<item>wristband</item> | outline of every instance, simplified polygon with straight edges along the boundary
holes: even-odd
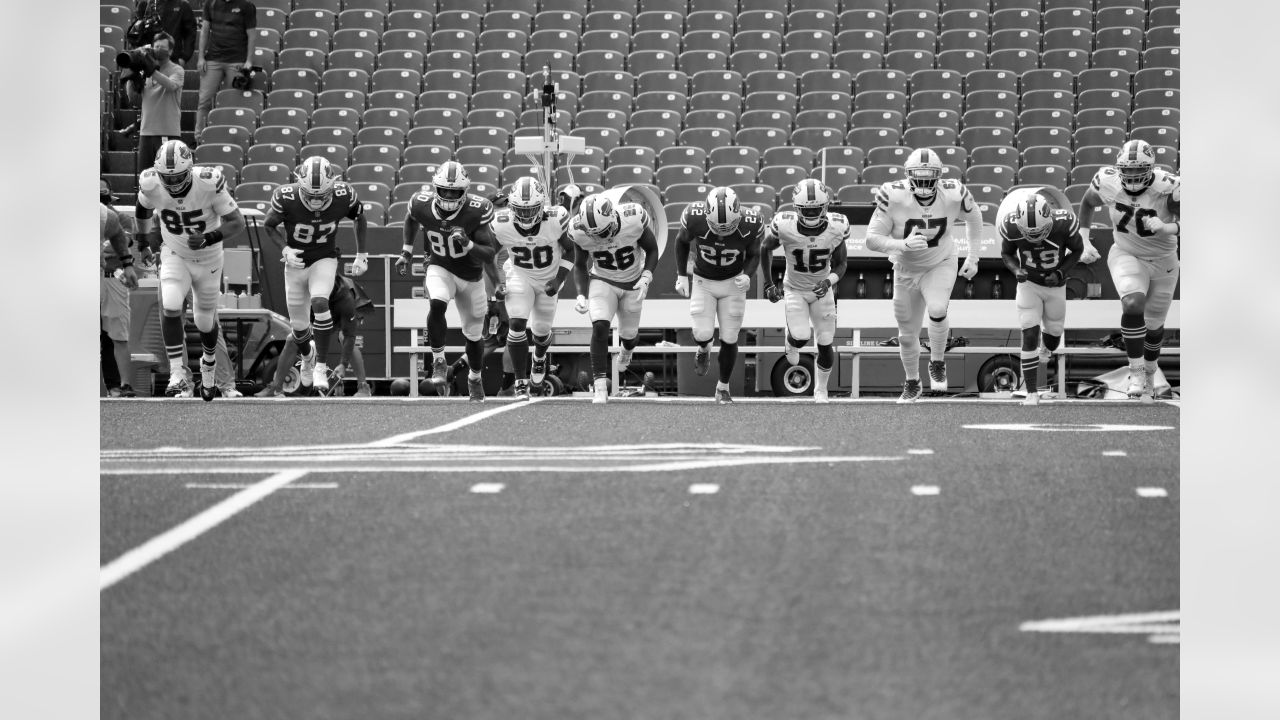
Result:
[[[831,285],[836,285],[839,280],[839,276],[834,273],[829,273],[827,278]]]
[[[131,267],[134,262],[132,255],[124,255],[119,258],[122,267]]]
[[[407,244],[402,246],[401,255],[407,255],[412,256],[414,248],[412,244]]]
[[[653,276],[652,272],[648,270],[644,270],[641,274],[640,278],[652,281]]]
[[[574,266],[572,262],[568,260],[562,259],[559,264],[559,267],[568,270],[572,270]]]
[[[203,238],[206,246],[220,242],[221,242],[224,236],[220,229],[216,229],[210,232],[204,233]]]

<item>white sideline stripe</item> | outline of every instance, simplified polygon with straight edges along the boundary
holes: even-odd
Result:
[[[188,489],[216,489],[220,490],[231,489],[243,489],[252,487],[252,484],[240,483],[188,483],[184,486]],[[337,483],[296,483],[285,486],[283,489],[292,490],[311,490],[334,489],[339,487]]]
[[[1160,498],[1167,497],[1167,492],[1164,488],[1154,487],[1140,487],[1135,489],[1138,496],[1144,498]]]
[[[104,565],[100,571],[100,592],[194,539],[279,489],[308,474],[308,469],[290,469],[282,471],[275,468],[266,471],[274,474],[238,492]],[[439,427],[408,434],[408,437],[445,432],[465,426],[499,413],[528,403],[502,406],[471,415]],[[403,435],[387,439],[398,441]],[[167,469],[164,474],[178,474]],[[384,440],[377,443],[388,443]]]
[[[521,446],[458,444],[403,444],[392,446],[353,444],[306,446],[187,448],[168,447],[152,449],[118,449],[100,451],[101,460],[170,461],[213,458],[223,460],[235,457],[255,460],[335,457],[368,458],[425,456],[434,458],[443,455],[471,455],[490,456],[494,454],[561,457],[567,455],[629,456],[634,455],[649,456],[665,454],[694,454],[700,456],[710,451],[744,455],[767,452],[778,453],[795,453],[821,451],[822,446],[780,446],[721,443],[654,443],[644,444],[573,446]]]
[[[505,487],[505,485],[501,483],[477,483],[470,488],[470,493],[485,494],[496,494],[501,492]]]
[[[1149,642],[1156,644],[1180,644],[1180,634],[1154,634],[1149,637]]]
[[[926,449],[908,449],[907,452],[910,455],[930,455],[934,454],[934,450],[925,448]]]
[[[100,572],[100,593],[121,580],[187,543],[282,487],[306,474],[307,470],[287,470],[273,475],[234,494],[175,527],[151,539],[103,566]]]
[[[710,494],[715,494],[719,492],[719,485],[713,484],[697,483],[689,486],[688,490],[689,494],[701,494],[705,495]]]
[[[526,402],[505,404],[474,414],[434,428],[397,435],[370,443],[368,447],[383,447],[395,445],[422,436],[449,432],[475,423],[495,415],[539,402],[541,398],[536,398]]]
[[[502,473],[552,472],[559,473],[598,473],[603,472],[626,473],[641,473],[759,465],[867,462],[887,462],[905,460],[906,456],[831,456],[827,457],[771,457],[721,458],[672,461],[637,466],[632,460],[603,465],[440,465],[390,465],[386,466],[325,464],[306,471],[322,473],[398,473],[431,474],[463,472]],[[129,476],[166,475],[246,474],[272,472],[280,469],[267,466],[199,469],[183,465],[174,467],[102,468],[99,475],[125,475]]]
[[[934,496],[940,494],[940,489],[938,486],[924,485],[916,485],[911,488],[912,494],[919,496]]]
[[[1024,622],[1019,627],[1020,631],[1037,632],[1077,632],[1131,634],[1149,633],[1167,635],[1181,629],[1170,626],[1152,626],[1156,623],[1180,623],[1180,610],[1158,612],[1066,618]]]
[[[1122,450],[1110,450],[1102,452],[1103,457],[1126,457],[1127,453]]]

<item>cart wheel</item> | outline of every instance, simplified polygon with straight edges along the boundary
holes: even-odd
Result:
[[[802,354],[797,365],[791,366],[784,357],[778,359],[773,368],[771,375],[771,382],[774,395],[780,397],[793,397],[806,396],[812,394],[814,379],[814,360],[812,356],[807,354]]]

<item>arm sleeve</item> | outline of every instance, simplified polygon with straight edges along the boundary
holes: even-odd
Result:
[[[678,275],[688,275],[688,263],[691,245],[686,228],[683,225],[676,238],[676,271]]]

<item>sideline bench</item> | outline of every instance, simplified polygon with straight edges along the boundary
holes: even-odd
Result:
[[[845,299],[837,301],[837,329],[853,329],[854,333],[851,344],[835,345],[836,353],[852,356],[851,397],[859,397],[860,360],[863,355],[898,355],[897,346],[861,345],[861,331],[871,329],[894,329],[892,300]],[[951,300],[948,316],[953,330],[1014,330],[1018,324],[1014,301],[1010,300]],[[429,300],[422,298],[397,298],[393,300],[392,328],[410,331],[410,344],[393,346],[393,353],[423,354],[431,350],[420,342],[425,329]],[[1119,326],[1120,300],[1068,300],[1067,326],[1072,329],[1100,328],[1109,329]],[[645,301],[640,318],[640,329],[691,329],[687,299],[654,299]],[[783,303],[772,303],[764,299],[748,299],[743,328],[782,328],[786,325]],[[1066,356],[1125,356],[1121,350],[1107,348],[1064,346],[1057,350],[1059,393],[1066,394]],[[590,316],[574,311],[575,300],[561,298],[558,302],[554,325],[556,329],[591,330]],[[1018,354],[1021,346],[962,346],[948,350],[948,354]],[[681,346],[637,346],[634,352],[638,354],[676,354],[697,352],[697,345]],[[740,345],[739,353],[784,353],[783,345]],[[1165,326],[1177,330],[1180,326],[1180,300],[1173,300]],[[557,353],[588,353],[589,345],[553,345],[548,350]],[[416,362],[410,362],[410,395],[417,396],[419,379]],[[447,324],[453,329],[460,325],[460,318],[452,302],[446,313]],[[611,356],[621,348],[615,319],[609,352]],[[612,362],[613,387],[618,387],[619,372]],[[1165,348],[1164,355],[1180,355],[1180,348]],[[464,352],[464,346],[446,346],[446,352]],[[816,352],[811,342],[802,352]]]

